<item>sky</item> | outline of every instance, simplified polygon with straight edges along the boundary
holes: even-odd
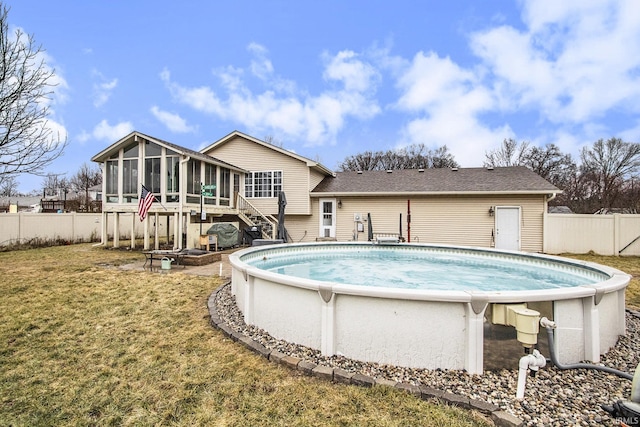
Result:
[[[485,0],[411,1],[407,0],[235,1],[92,1],[6,0],[11,28],[33,35],[46,52],[44,58],[56,74],[56,87],[50,103],[49,125],[68,138],[64,155],[45,170],[71,178],[91,157],[134,130],[198,151],[235,130],[263,139],[268,138],[285,148],[335,169],[344,158],[369,150],[387,150],[422,143],[433,150],[445,144],[461,167],[482,167],[486,152],[499,148],[504,139],[511,138],[538,146],[554,143],[577,160],[581,149],[600,139],[621,138],[628,142],[640,142],[640,2],[636,0]],[[18,180],[21,192],[42,189],[43,177],[19,175]]]

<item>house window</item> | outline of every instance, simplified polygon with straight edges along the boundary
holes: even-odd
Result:
[[[260,171],[247,173],[245,181],[245,197],[250,198],[270,198],[277,197],[282,190],[283,179],[283,175],[282,171]]]
[[[161,193],[160,182],[160,168],[161,160],[158,156],[158,158],[145,158],[145,177],[144,184],[146,188],[150,191],[154,193]]]
[[[220,183],[219,194],[220,200],[219,204],[222,206],[230,206],[231,186],[231,171],[226,168],[220,168]]]
[[[107,202],[116,203],[118,202],[118,159],[114,160],[107,160],[105,169],[106,175],[106,193],[105,197]]]
[[[127,159],[123,161],[123,194],[126,202],[132,202],[131,198],[137,199],[138,195],[138,159]]]
[[[204,184],[209,186],[212,185],[217,185],[217,176],[216,178],[217,169],[216,165],[209,164],[205,164],[205,169]],[[212,190],[207,190],[208,193],[212,193],[214,196],[204,196],[204,203],[209,205],[213,205],[217,204],[216,199],[217,188]]]
[[[123,157],[123,193],[125,203],[137,202],[139,189],[138,186],[138,143],[136,142],[124,148]]]
[[[201,162],[194,160],[189,160],[187,164],[187,187],[186,191],[187,193],[187,203],[200,203],[201,181]]]
[[[150,143],[145,144],[144,175],[144,179],[143,183],[148,190],[154,193],[161,193],[161,174],[160,170],[161,160],[161,147],[156,144]]]
[[[166,202],[179,202],[179,190],[180,192],[179,183],[179,156],[167,156],[166,161],[167,171],[166,194]],[[166,152],[169,155],[169,151]]]

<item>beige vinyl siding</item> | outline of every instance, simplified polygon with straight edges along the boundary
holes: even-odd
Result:
[[[306,163],[241,137],[236,137],[209,151],[206,154],[250,171],[283,170],[283,187],[287,200],[286,213],[291,214],[309,214],[309,168]],[[253,198],[249,201],[265,214],[276,214],[278,210],[277,197],[272,198]]]
[[[407,200],[411,200],[411,227],[410,234],[412,242],[463,245],[468,246],[491,247],[493,242],[491,236],[495,223],[495,216],[489,216],[489,207],[494,206],[517,206],[521,208],[521,250],[532,252],[541,252],[543,248],[543,215],[546,207],[544,196],[483,196],[442,196],[438,197],[340,197],[335,198],[342,201],[342,208],[337,208],[337,222],[336,237],[338,241],[353,241],[356,227],[354,220],[354,213],[360,213],[365,220],[370,212],[374,233],[399,233],[400,214],[402,214],[402,234],[407,239]],[[304,241],[313,241],[317,237],[319,226],[318,199],[313,198],[311,211],[312,215],[307,221],[297,220],[295,224],[287,223],[287,229],[299,231],[301,236],[306,229],[307,233]],[[367,224],[364,223],[363,232],[356,233],[359,241],[367,241]]]
[[[312,169],[310,169],[310,182],[309,191],[313,190],[326,176],[326,175]]]
[[[285,227],[293,243],[302,242],[311,242],[315,241],[318,235],[319,224],[318,221],[318,214],[312,216],[306,215],[286,215]],[[315,206],[317,209],[317,200],[312,200],[315,201]]]

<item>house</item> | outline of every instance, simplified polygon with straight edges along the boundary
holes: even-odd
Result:
[[[547,204],[560,190],[524,166],[496,168],[455,168],[348,172],[337,172],[335,177],[325,179],[310,193],[316,207],[320,236],[334,237],[338,240],[369,240],[365,229],[371,228],[374,234],[398,235],[411,242],[462,245],[539,252],[543,250],[543,228]],[[366,221],[372,221],[365,227],[361,224]]]
[[[561,191],[526,167],[429,169],[384,171],[334,172],[320,164],[291,152],[235,131],[201,151],[250,171],[254,182],[265,184],[272,192],[260,193],[250,185],[245,191],[245,198],[265,212],[273,214],[277,213],[276,181],[287,197],[285,226],[292,241],[337,240],[341,241],[368,240],[369,226],[375,235],[399,235],[409,241],[487,247],[542,252],[544,218],[547,202]]]
[[[230,222],[240,229],[260,225],[264,238],[274,238],[277,225],[278,196],[282,191],[286,195],[285,222],[288,241],[349,240],[367,240],[381,236],[394,236],[405,241],[490,247],[540,252],[543,247],[543,226],[548,203],[560,190],[525,167],[429,169],[381,171],[334,172],[318,162],[240,132],[234,131],[197,152],[134,131],[92,158],[103,167],[103,235],[106,235],[107,216],[111,215],[117,224],[119,214],[136,212],[140,189],[143,184],[157,196],[159,203],[152,204],[151,215],[173,221],[175,247],[196,247],[204,223],[207,229],[214,222]],[[213,191],[202,198],[200,183]],[[148,246],[148,231],[145,227],[145,247]]]
[[[37,196],[16,196],[10,197],[2,196],[0,199],[0,212],[41,212],[41,197]]]
[[[173,230],[173,236],[168,236],[176,248],[195,247],[199,245],[200,234],[215,218],[236,217],[238,213],[235,196],[244,185],[245,170],[198,152],[137,132],[132,132],[94,156],[91,160],[100,163],[103,175],[102,201],[103,205],[102,243],[107,244],[108,219],[112,217],[114,230],[120,230],[120,218],[122,214],[134,214],[138,212],[138,203],[143,185],[156,196],[156,201],[152,204],[144,221],[144,248],[150,248],[150,228],[159,221],[167,221],[166,230]],[[135,215],[128,215],[132,218],[131,235],[135,235]],[[115,231],[113,245],[119,246],[119,231]],[[157,233],[158,227],[153,227],[155,231],[154,240],[157,249],[159,239]],[[131,245],[135,247],[135,241],[131,238]]]

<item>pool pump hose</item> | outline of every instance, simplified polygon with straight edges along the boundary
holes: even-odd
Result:
[[[591,369],[613,374],[625,379],[632,380],[632,389],[629,401],[619,400],[611,405],[601,405],[601,408],[621,422],[621,425],[630,426],[640,426],[640,363],[636,368],[634,376],[628,373],[604,366],[582,363],[564,365],[560,364],[555,353],[554,342],[554,334],[553,330],[556,326],[554,322],[550,321],[544,316],[539,323],[547,330],[549,349],[551,361],[559,370],[576,369]]]
[[[564,365],[558,361],[554,346],[554,329],[556,326],[554,322],[549,320],[544,316],[540,321],[541,326],[545,327],[547,331],[549,349],[551,361],[559,370],[578,369],[589,369],[603,371],[629,380],[633,380],[633,376],[628,373],[608,367],[594,364],[580,363]]]

